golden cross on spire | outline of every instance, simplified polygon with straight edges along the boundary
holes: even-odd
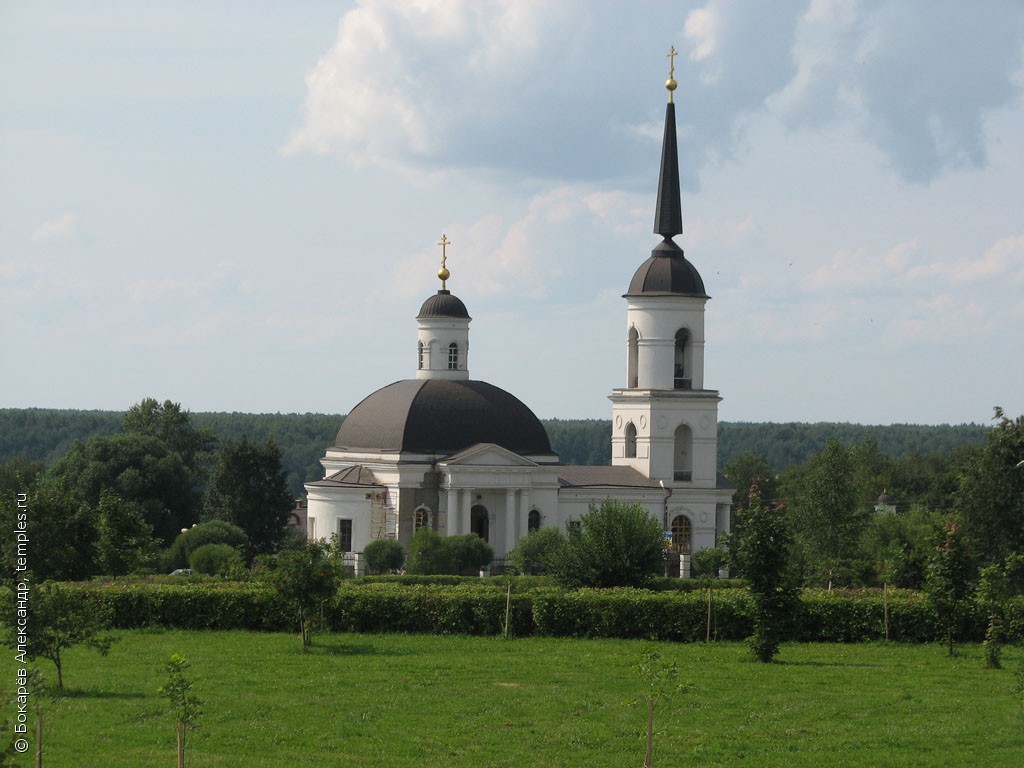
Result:
[[[446,248],[451,242],[443,232],[441,240],[436,244],[442,246],[442,256],[441,269],[437,272],[438,277],[442,282],[442,290],[446,290],[446,281],[450,276],[450,272],[446,266]]]
[[[673,92],[676,88],[677,84],[674,78],[674,58],[679,54],[675,51],[674,46],[670,46],[670,52],[666,55],[670,60],[670,69],[669,78],[666,82],[666,87],[669,92],[669,103],[673,103]]]

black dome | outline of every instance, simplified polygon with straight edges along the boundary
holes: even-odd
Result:
[[[666,294],[708,298],[701,278],[695,267],[687,261],[681,249],[672,240],[665,240],[654,249],[650,258],[642,264],[633,277],[626,295],[655,294]]]
[[[416,318],[443,317],[449,317],[470,319],[466,306],[461,300],[446,290],[439,290],[437,294],[428,298],[422,306]]]
[[[335,448],[398,451],[450,455],[479,443],[493,443],[519,454],[551,454],[552,450],[545,429],[533,412],[515,396],[486,382],[470,380],[425,379],[397,381],[374,392],[359,403],[344,419],[334,444]]]

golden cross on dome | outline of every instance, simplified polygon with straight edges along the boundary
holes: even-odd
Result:
[[[437,274],[442,283],[442,290],[446,290],[446,281],[450,276],[450,272],[446,266],[446,246],[452,243],[443,232],[441,240],[436,244],[442,246],[442,257],[441,268]]]
[[[670,46],[670,52],[666,55],[670,60],[670,69],[669,78],[666,82],[666,87],[669,91],[669,103],[673,103],[673,91],[677,88],[677,83],[674,78],[674,58],[679,54],[675,51],[674,46]]]

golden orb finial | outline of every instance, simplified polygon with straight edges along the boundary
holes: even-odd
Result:
[[[669,103],[673,103],[673,93],[676,89],[678,84],[674,78],[674,59],[678,54],[672,45],[667,56],[670,60],[670,71],[668,80],[666,82],[665,86],[669,93]]]
[[[451,242],[443,232],[441,240],[436,244],[442,246],[442,256],[441,267],[436,274],[442,283],[442,290],[446,290],[446,282],[450,276],[450,272],[446,266],[446,248]]]

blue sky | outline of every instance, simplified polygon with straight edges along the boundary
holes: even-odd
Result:
[[[336,2],[54,2],[0,4],[0,407],[126,408],[146,396],[175,400],[193,411],[346,412],[377,387],[415,375],[415,312],[437,286],[440,234],[449,236],[450,285],[472,314],[470,374],[513,392],[543,418],[608,418],[607,394],[625,378],[625,288],[658,239],[652,229],[669,47],[675,45],[684,229],[680,242],[708,288],[706,384],[723,394],[719,418],[731,421],[845,421],[876,424],[986,422],[997,404],[1011,415],[1024,412],[1024,9],[1020,2],[692,2],[652,3],[447,0]]]

